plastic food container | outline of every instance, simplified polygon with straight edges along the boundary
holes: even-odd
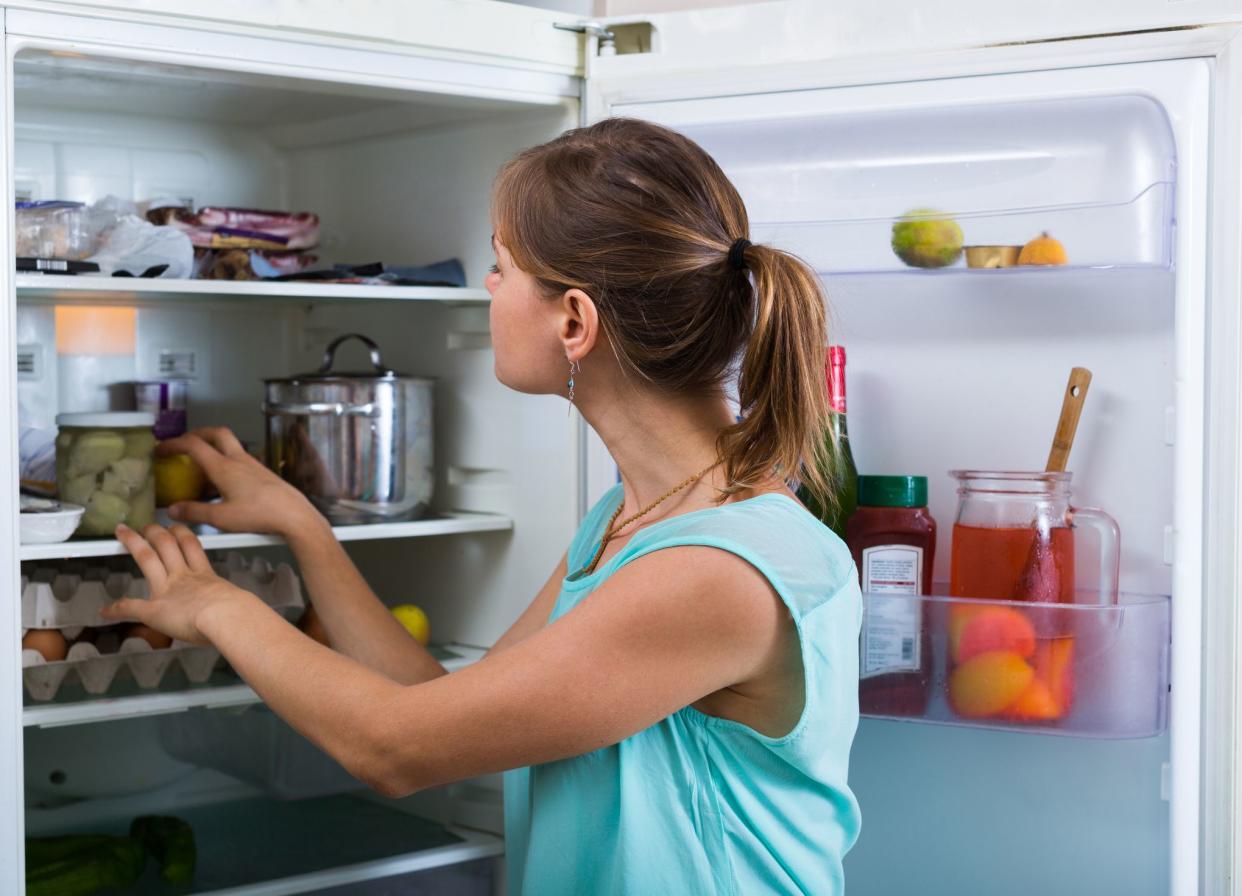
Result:
[[[64,413],[57,416],[57,484],[60,498],[67,502],[84,506],[86,510],[74,534],[87,537],[111,537],[120,522],[138,530],[154,522],[155,492],[152,460],[156,440],[152,432],[154,415],[141,412]]]

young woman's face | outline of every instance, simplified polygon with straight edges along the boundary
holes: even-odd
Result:
[[[534,394],[563,393],[569,367],[563,345],[557,335],[556,304],[542,295],[534,278],[514,265],[511,256],[502,243],[492,238],[497,262],[485,280],[485,285],[491,296],[490,321],[496,376],[501,383],[517,391]]]

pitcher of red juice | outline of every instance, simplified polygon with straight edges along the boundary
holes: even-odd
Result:
[[[1035,603],[1030,609],[989,603],[955,603],[949,606],[949,701],[956,713],[965,718],[998,719],[1021,723],[1049,723],[1063,717],[1073,707],[1073,613],[1056,611],[1055,604],[1074,604],[1077,589],[1075,574],[1076,534],[1090,527],[1098,533],[1098,579],[1089,590],[1101,604],[1117,602],[1120,534],[1115,520],[1099,509],[1072,507],[1070,472],[952,471],[959,484],[959,507],[952,534],[950,594],[955,597]]]

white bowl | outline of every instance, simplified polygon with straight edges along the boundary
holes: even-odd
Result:
[[[20,540],[22,544],[46,544],[63,542],[70,538],[76,530],[85,510],[83,506],[23,495],[21,499],[20,528]]]

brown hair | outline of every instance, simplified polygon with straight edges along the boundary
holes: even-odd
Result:
[[[744,249],[745,270],[728,263],[734,241],[749,236],[748,217],[740,195],[713,159],[696,143],[669,129],[635,119],[610,118],[522,152],[500,171],[493,191],[494,232],[520,269],[532,275],[551,296],[578,287],[595,301],[603,328],[621,363],[654,385],[680,394],[719,391],[736,365],[742,420],[719,433],[718,448],[725,467],[728,494],[758,485],[776,473],[786,479],[800,478],[820,499],[831,501],[831,490],[821,471],[830,451],[824,440],[830,413],[825,387],[826,303],[818,277],[798,258],[769,246],[752,245]]]

